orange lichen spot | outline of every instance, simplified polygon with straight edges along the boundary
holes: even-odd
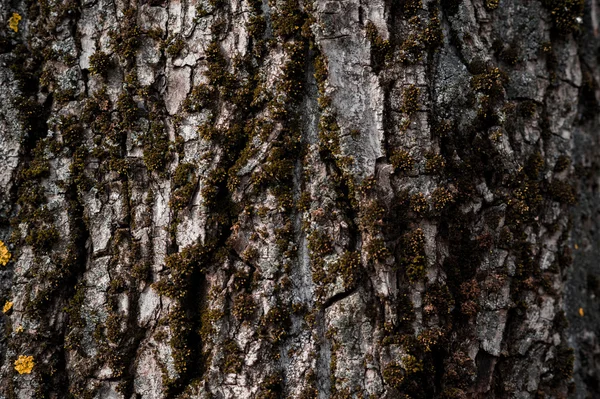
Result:
[[[577,249],[575,250],[579,249],[578,243],[577,245],[575,242],[574,247],[574,249]]]
[[[4,243],[5,242],[0,241],[0,266],[4,266],[10,261],[11,257],[11,255],[8,249]]]
[[[15,362],[15,370],[20,374],[30,374],[34,366],[33,356],[26,356],[20,355],[18,359]]]
[[[582,318],[584,316],[584,312],[583,308],[579,308],[579,314]]]
[[[18,325],[15,329],[14,331],[17,333],[21,333],[25,330],[24,329],[22,325]]]
[[[18,27],[19,23],[22,18],[18,13],[13,13],[11,17],[8,22],[9,22],[9,28],[13,30],[14,32],[18,32]]]
[[[3,307],[3,313],[7,313],[11,310],[13,306],[13,302],[7,300]]]

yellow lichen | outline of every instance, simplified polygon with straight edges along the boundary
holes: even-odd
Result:
[[[5,266],[9,261],[11,259],[11,255],[6,246],[1,240],[0,243],[0,264],[1,266]]]
[[[9,28],[13,30],[14,32],[18,32],[18,27],[19,21],[23,18],[17,13],[13,13],[11,17],[8,22],[9,22]]]
[[[15,332],[17,333],[21,333],[25,330],[24,329],[22,325],[19,325],[15,328]]]
[[[579,308],[579,314],[582,318],[584,315],[584,310],[583,308]]]
[[[3,313],[7,313],[11,310],[13,306],[13,302],[7,300],[3,308]]]
[[[26,356],[20,355],[18,359],[15,362],[15,370],[20,374],[30,374],[34,366],[33,356]]]

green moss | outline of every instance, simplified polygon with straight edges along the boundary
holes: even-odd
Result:
[[[424,368],[423,366],[423,362],[412,355],[406,355],[402,357],[402,360],[403,366],[406,371],[407,375],[413,375],[422,372]]]
[[[165,34],[163,30],[159,27],[155,27],[146,31],[146,36],[158,42],[160,42],[164,36]]]
[[[308,237],[308,249],[313,253],[315,257],[321,258],[326,255],[330,253],[333,249],[332,242],[330,238],[324,233],[315,229]]]
[[[300,195],[299,199],[296,203],[296,208],[298,212],[306,212],[310,210],[310,208],[312,200],[310,193],[307,191],[303,191]]]
[[[287,211],[291,210],[293,206],[292,182],[293,180],[294,160],[299,154],[301,150],[300,142],[299,140],[300,136],[299,132],[284,132],[284,137],[283,141],[278,140],[274,141],[265,163],[262,166],[260,172],[256,173],[252,176],[252,181],[256,188],[261,187],[269,187],[272,193],[276,198],[280,206]]]
[[[414,85],[410,85],[410,86],[404,89],[403,98],[403,103],[400,111],[406,113],[407,115],[411,115],[415,113],[415,112],[419,110],[419,103],[420,89]]]
[[[425,51],[425,46],[420,40],[419,34],[413,32],[404,40],[400,46],[399,59],[402,63],[413,64],[419,62],[423,59],[423,55]]]
[[[499,4],[499,0],[485,0],[485,7],[489,10],[494,10],[498,8]]]
[[[369,21],[366,26],[366,35],[371,45],[371,62],[373,70],[377,73],[387,62],[391,60],[393,50],[389,40],[385,40],[380,36],[377,28],[373,22]]]
[[[307,16],[298,6],[298,2],[293,0],[281,0],[271,16],[272,21],[273,31],[277,36],[284,38],[289,38],[297,34],[299,34],[302,27]]]
[[[104,132],[107,131],[106,125],[110,126],[110,119],[106,120],[111,108],[111,102],[107,92],[106,86],[104,86],[95,92],[86,100],[82,115],[82,121],[90,125],[95,130]]]
[[[499,124],[500,122],[498,114],[494,106],[494,101],[490,95],[485,95],[479,98],[479,106],[477,110],[477,117],[474,123],[474,128],[481,130],[489,129]],[[500,136],[501,134],[498,130],[494,129],[497,133],[492,133],[491,138],[495,139],[498,133]]]
[[[319,145],[322,152],[327,158],[327,154],[332,155],[337,155],[341,153],[339,138],[340,129],[335,116],[329,113],[326,113],[321,116],[319,123]]]
[[[257,306],[251,294],[242,293],[237,296],[234,300],[232,311],[232,313],[238,321],[246,321],[251,320],[256,310]]]
[[[421,0],[407,0],[405,1],[396,1],[400,7],[400,9],[405,18],[409,18],[417,14],[418,11],[423,9],[423,5]]]
[[[151,276],[152,270],[152,266],[150,262],[140,260],[134,264],[131,271],[131,275],[139,282],[148,282]]]
[[[226,4],[228,4],[226,0],[208,0],[209,5],[213,8],[213,9],[218,10],[222,9],[228,5]]]
[[[353,290],[358,285],[361,269],[360,252],[345,251],[339,258],[338,260],[331,265],[331,272],[335,275],[341,275],[345,291]]]
[[[172,355],[174,363],[174,367],[177,373],[184,375],[188,373],[188,368],[191,363],[191,358],[192,352],[187,341],[187,337],[190,331],[190,321],[184,310],[179,306],[174,306],[169,315],[169,325],[172,333],[170,343],[172,350]]]
[[[506,47],[501,49],[498,54],[498,58],[509,65],[514,66],[518,64],[521,58],[521,48],[518,42],[512,42]]]
[[[221,372],[227,374],[231,373],[236,374],[241,372],[244,361],[244,352],[242,351],[234,340],[230,339],[224,342],[222,346],[223,364],[221,368]]]
[[[582,17],[584,9],[585,1],[583,0],[542,0],[542,4],[548,9],[552,18],[555,28],[561,33],[566,34],[574,32],[579,30],[579,24],[577,20]]]
[[[53,226],[45,226],[38,229],[31,229],[29,233],[25,238],[25,242],[33,248],[34,252],[41,253],[50,249],[54,244],[58,242],[60,235],[57,228]]]
[[[508,76],[497,67],[486,67],[486,71],[478,74],[471,78],[471,86],[474,90],[488,95],[493,98],[497,98],[502,96],[504,92],[504,87],[508,82]]]
[[[446,284],[435,283],[428,286],[425,295],[424,303],[426,305],[423,307],[426,314],[434,315],[434,317],[445,317],[451,314],[455,304],[453,296]],[[420,341],[426,341],[426,346],[430,347],[436,339],[436,337],[423,331]]]
[[[390,162],[397,172],[406,173],[410,172],[413,170],[415,162],[414,158],[407,151],[401,150],[396,150],[390,157]]]
[[[413,195],[412,195],[410,199],[410,207],[412,211],[418,215],[423,215],[429,208],[427,201],[423,193],[417,193]]]
[[[258,392],[255,399],[283,399],[283,379],[280,375],[276,374],[271,374],[264,379],[259,386]]]
[[[241,255],[242,260],[243,260],[248,263],[252,263],[256,261],[260,254],[257,248],[252,246],[248,246]]]
[[[119,97],[116,105],[116,109],[119,114],[119,125],[121,129],[125,130],[129,129],[133,129],[136,125],[138,120],[139,114],[139,109],[131,94],[126,90],[121,93]],[[111,135],[114,140],[119,137],[124,133],[119,130],[115,130]]]
[[[69,168],[70,172],[70,177],[77,188],[78,192],[81,193],[88,191],[91,188],[92,184],[89,178],[85,174],[86,161],[88,154],[88,152],[85,146],[80,146],[74,151],[72,162]]]
[[[289,310],[280,305],[272,307],[263,318],[261,322],[261,326],[263,331],[272,343],[276,344],[286,338],[291,324],[291,320]]]
[[[395,389],[400,389],[404,380],[406,373],[399,363],[394,361],[395,362],[391,362],[384,366],[383,373],[382,373],[385,383]]]
[[[577,201],[575,189],[569,184],[565,182],[558,180],[554,180],[550,185],[548,190],[550,195],[553,200],[563,204],[573,205]]]
[[[115,29],[109,32],[109,36],[111,40],[111,49],[124,61],[131,64],[136,53],[140,43],[140,37],[142,33],[141,29],[136,25],[137,17],[137,10],[130,7],[124,11],[123,20],[118,29]]]
[[[228,70],[228,62],[222,54],[218,41],[212,41],[208,46],[206,50],[206,57],[207,67],[206,76],[208,79],[210,85],[221,88],[221,94],[227,97],[231,97],[235,88],[235,78]]]
[[[207,141],[211,141],[216,140],[219,136],[220,131],[209,123],[205,123],[200,125],[199,124],[197,132],[200,138]]]
[[[538,215],[544,199],[538,182],[528,177],[526,173],[521,172],[510,178],[507,182],[512,191],[511,196],[508,200],[507,224],[514,226],[531,221]]]
[[[75,150],[76,146],[80,145],[83,138],[83,128],[79,121],[79,118],[73,115],[67,116],[61,116],[59,120],[59,128],[61,133],[62,141],[64,145],[72,150]]]
[[[535,116],[537,107],[535,102],[530,100],[526,100],[518,104],[517,111],[520,116],[524,118],[529,119]]]
[[[46,202],[44,191],[42,187],[34,181],[25,181],[19,186],[18,193],[17,204],[22,207],[19,211],[19,219],[28,218],[38,207]]]
[[[437,187],[432,194],[432,200],[434,209],[439,212],[443,210],[450,204],[454,201],[454,197],[450,191],[443,187]]]
[[[29,161],[27,165],[21,170],[20,177],[23,180],[28,180],[45,178],[49,176],[50,167],[47,159],[46,158],[46,154],[47,140],[41,140],[37,142],[36,146],[33,151],[33,159]]]
[[[423,31],[420,36],[421,41],[425,44],[423,45],[430,50],[435,50],[441,46],[443,42],[443,32],[441,26],[441,22],[438,16],[438,11],[436,7],[432,7],[430,10],[430,17],[429,21],[427,25]]]
[[[267,24],[265,17],[261,15],[251,15],[248,22],[247,26],[248,32],[250,36],[255,39],[261,38],[266,32]]]
[[[328,73],[328,68],[327,61],[324,55],[319,53],[315,56],[314,63],[314,76],[318,86],[321,97],[324,93],[325,89],[325,84],[327,79]]]
[[[218,196],[219,192],[224,189],[225,181],[227,177],[226,171],[222,168],[218,167],[210,172],[204,183],[204,186],[201,191],[202,198],[204,199],[204,202],[207,207],[212,207],[218,204]]]
[[[40,273],[36,276],[36,280],[44,282],[43,288],[37,290],[33,298],[25,306],[26,310],[25,313],[30,316],[41,317],[41,312],[48,309],[48,305],[50,305],[55,297],[57,291],[62,290],[68,290],[74,275],[80,265],[76,242],[71,240],[63,251],[51,255],[52,263],[48,264],[49,268]],[[32,283],[38,284],[34,280]],[[36,251],[35,246],[32,250]],[[36,268],[34,264],[33,271]]]
[[[373,194],[373,191],[377,185],[377,179],[375,176],[371,176],[364,179],[360,184],[357,190],[358,193],[363,196],[368,196],[369,194]]]
[[[386,384],[400,391],[409,393],[411,397],[419,397],[423,392],[423,374],[425,367],[422,360],[417,359],[414,355],[410,354],[402,356],[402,362],[393,361],[387,364],[383,369],[383,378]]]
[[[359,213],[359,218],[360,227],[364,230],[371,234],[375,234],[380,230],[383,223],[383,219],[385,210],[378,201],[373,200],[361,205]]]
[[[408,21],[410,32],[401,44],[399,54],[398,52],[399,59],[402,63],[413,64],[422,61],[423,57],[427,51],[434,51],[440,47],[443,42],[443,33],[440,20],[438,14],[438,10],[436,6],[432,6],[429,10],[429,21],[425,24],[422,18],[416,15],[412,16]]]
[[[284,43],[284,50],[289,59],[282,68],[282,75],[280,80],[278,83],[278,92],[285,94],[289,101],[296,103],[301,100],[304,90],[305,56],[306,58],[305,45],[303,42],[295,42],[293,43]]]
[[[115,158],[114,156],[109,158],[108,163],[108,170],[113,171],[117,173],[122,176],[124,176],[128,174],[130,169],[130,165],[128,160],[126,159]]]
[[[56,89],[53,94],[55,96],[53,97],[57,104],[65,104],[68,102],[76,99],[76,93],[75,89]]]
[[[434,124],[433,130],[435,134],[441,138],[445,138],[447,137],[453,132],[454,128],[453,122],[447,119],[440,119],[442,120],[435,121]]]
[[[110,55],[107,54],[101,51],[97,51],[89,57],[89,61],[90,67],[89,65],[89,70],[92,75],[106,76],[112,65]]]
[[[571,379],[573,374],[574,359],[574,353],[573,349],[568,347],[564,345],[558,347],[556,355],[552,369],[554,373],[553,378],[553,383],[556,385],[567,381]]]
[[[420,229],[416,229],[403,235],[401,239],[402,247],[399,262],[400,267],[404,268],[409,281],[413,283],[425,277],[426,273],[425,240],[424,232]]]
[[[351,290],[356,287],[361,271],[360,253],[346,251],[335,261],[329,263],[326,268],[324,258],[333,252],[332,240],[324,234],[315,230],[308,237],[309,244],[312,274],[313,281],[317,284],[316,296],[320,300],[325,298],[327,291],[327,285],[335,284],[338,277],[342,279],[345,290]]]
[[[195,166],[189,163],[180,163],[177,167],[172,178],[174,190],[169,203],[170,207],[177,210],[180,210],[184,208],[189,204],[191,197],[195,191],[197,183],[197,178],[194,172]]]
[[[368,255],[368,259],[373,262],[383,262],[386,258],[390,256],[390,252],[386,247],[384,240],[380,238],[374,238],[369,241],[365,247]]]
[[[195,23],[199,23],[201,20],[201,18],[203,18],[211,14],[208,10],[205,9],[203,4],[200,2],[199,2],[196,7],[196,16],[194,20]]]
[[[166,136],[157,137],[144,144],[143,161],[148,171],[152,172],[154,171],[162,174],[166,171],[166,167],[168,162],[169,148],[170,150],[169,142]]]
[[[225,315],[219,310],[215,309],[204,309],[201,313],[201,326],[200,335],[203,340],[209,341],[211,336],[215,333],[214,324]]]
[[[426,161],[425,166],[425,173],[430,174],[438,174],[442,173],[444,169],[446,164],[444,159],[442,155],[431,152],[425,154]]]
[[[317,380],[316,374],[314,370],[309,370],[306,376],[304,381],[305,383],[305,387],[299,395],[298,399],[318,399]]]
[[[44,114],[43,106],[32,98],[24,97],[21,96],[16,98],[14,104],[18,111],[18,119],[24,131],[33,136],[37,136],[40,132],[39,130],[44,126],[39,125],[41,124],[40,116]]]
[[[263,2],[262,0],[248,0],[248,4],[249,4],[253,13],[258,14],[262,14],[262,10]]]
[[[276,244],[279,251],[285,255],[286,252],[291,243],[293,245],[293,228],[291,223],[288,218],[282,226],[275,229]]]
[[[528,159],[526,164],[525,171],[528,177],[534,180],[539,178],[539,175],[543,170],[545,163],[544,159],[539,151],[531,154]]]
[[[554,167],[554,172],[559,173],[560,173],[568,169],[571,163],[571,161],[569,157],[562,155],[557,160]]]
[[[170,57],[174,58],[178,56],[181,52],[185,46],[185,43],[181,37],[177,37],[176,39],[171,42],[168,46],[166,50],[166,52]]]
[[[155,283],[155,287],[160,294],[175,299],[180,299],[186,296],[191,284],[191,277],[198,262],[201,254],[202,249],[196,246],[184,248],[181,252],[169,255],[165,260],[165,265],[171,274],[169,280],[162,280]]]
[[[178,253],[169,255],[166,259],[167,276],[154,284],[154,288],[161,294],[174,299],[168,318],[164,322],[168,323],[171,334],[170,345],[175,369],[179,375],[176,379],[165,379],[167,391],[172,393],[181,388],[183,384],[196,374],[196,367],[199,367],[199,355],[196,343],[199,339],[208,340],[213,331],[213,324],[224,315],[219,310],[203,308],[198,309],[195,305],[195,287],[200,283],[199,279],[203,279],[201,266],[211,258],[214,250],[214,241],[208,241],[204,245],[198,244],[186,247]]]

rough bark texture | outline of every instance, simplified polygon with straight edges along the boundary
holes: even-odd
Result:
[[[0,398],[418,398],[600,398],[599,161],[599,77],[598,0],[55,0],[8,0],[0,2],[0,238],[12,255],[0,268]]]

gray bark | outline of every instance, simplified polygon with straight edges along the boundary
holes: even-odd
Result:
[[[12,257],[0,269],[0,328],[0,398],[467,398],[591,398],[600,396],[600,322],[598,161],[600,80],[597,0],[201,0],[197,1],[15,0],[0,2],[0,239]],[[30,369],[14,365],[21,356],[31,356]]]

